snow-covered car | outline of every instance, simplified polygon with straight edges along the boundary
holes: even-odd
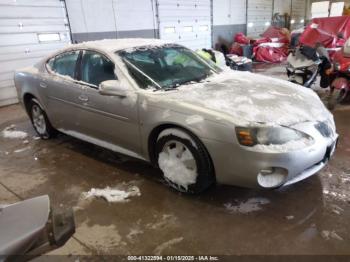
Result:
[[[225,71],[183,46],[152,39],[123,39],[119,40],[105,40],[71,45],[39,62],[35,66],[17,71],[14,76],[19,98],[27,111],[37,133],[44,139],[52,138],[58,131],[112,150],[150,162],[161,169],[168,184],[178,190],[190,193],[198,193],[217,183],[248,187],[275,188],[294,183],[317,173],[327,162],[335,150],[337,138],[333,117],[314,92],[285,81],[250,73],[230,70]]]

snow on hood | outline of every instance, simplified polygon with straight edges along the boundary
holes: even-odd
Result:
[[[326,109],[317,95],[311,90],[286,81],[260,75],[247,72],[242,72],[230,70],[209,78],[205,82],[196,84],[180,86],[177,91],[171,91],[167,92],[167,98],[214,110],[218,112],[225,113],[234,118],[236,124],[248,125],[254,123],[262,123],[287,126],[302,122],[311,121],[320,121],[331,120],[333,123],[333,117],[330,112]]]

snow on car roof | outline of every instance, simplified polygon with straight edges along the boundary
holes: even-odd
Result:
[[[163,40],[157,39],[135,38],[127,38],[123,39],[108,39],[93,41],[84,42],[76,44],[72,44],[67,47],[68,49],[75,48],[90,48],[102,50],[109,53],[113,53],[117,51],[125,49],[138,47],[143,46],[160,46],[168,43],[170,43]]]

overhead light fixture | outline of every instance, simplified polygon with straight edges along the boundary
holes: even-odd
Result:
[[[306,20],[302,19],[301,18],[300,23],[304,23],[305,21]]]
[[[41,43],[42,42],[54,42],[61,41],[60,34],[58,33],[44,33],[40,34],[41,33],[37,34],[39,42]]]
[[[294,24],[295,22],[295,20],[293,18],[291,21],[291,24]]]
[[[265,21],[265,26],[270,26],[271,24],[268,20],[266,23]]]
[[[249,26],[250,28],[254,26],[254,23],[253,22],[249,22],[248,24],[248,28]]]

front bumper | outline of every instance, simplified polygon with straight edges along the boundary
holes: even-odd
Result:
[[[336,147],[338,135],[335,133],[328,137],[326,137],[317,130],[314,123],[308,122],[292,126],[297,129],[311,136],[314,140],[313,145],[307,147],[299,150],[286,152],[262,152],[235,144],[225,144],[215,141],[204,141],[205,144],[212,158],[215,169],[217,182],[221,184],[233,185],[254,188],[262,188],[258,181],[258,176],[262,171],[272,167],[280,168],[287,171],[286,179],[279,186],[284,186],[293,184],[309,177],[321,170],[326,164],[333,154]]]
[[[327,147],[327,149],[324,157],[323,160],[300,173],[293,177],[282,185],[283,186],[285,186],[293,184],[305,179],[315,174],[321,170],[327,163],[329,160],[333,155],[337,146],[338,139],[336,139],[334,143]]]

